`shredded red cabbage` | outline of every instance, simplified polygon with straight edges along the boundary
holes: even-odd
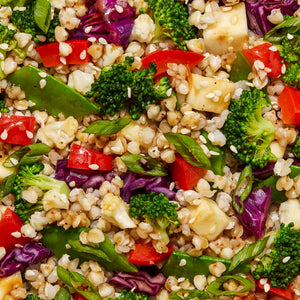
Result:
[[[25,268],[29,265],[35,264],[46,258],[48,258],[54,255],[52,251],[46,248],[40,243],[27,243],[21,248],[15,248],[0,261],[0,278],[9,276],[20,270]]]
[[[265,187],[258,189],[252,190],[251,192],[244,202],[244,211],[240,214],[236,213],[237,217],[245,229],[253,234],[258,239],[264,236],[266,228],[265,225],[268,214],[268,210],[270,205],[272,194],[272,187]],[[237,203],[240,205],[240,198],[236,196]]]
[[[117,286],[124,288],[128,290],[134,289],[135,291],[147,293],[151,295],[156,295],[160,289],[165,283],[166,279],[162,273],[160,273],[152,278],[146,271],[137,271],[139,272],[129,273],[121,272],[114,276],[114,277],[109,281]]]
[[[273,9],[280,9],[283,15],[292,15],[297,10],[299,6],[295,0],[246,0],[245,3],[248,22],[248,27],[260,36],[264,36],[268,31],[272,29],[275,25],[270,22],[266,17],[270,14]]]
[[[107,42],[126,47],[128,44],[129,38],[133,27],[135,11],[125,0],[96,0],[90,3],[90,8],[88,13],[80,19],[79,27],[73,32],[72,38],[77,39],[85,39],[93,37],[97,39],[104,38]]]
[[[122,177],[123,181],[123,187],[120,194],[121,198],[129,204],[131,196],[141,192],[141,189],[148,193],[152,191],[156,192],[157,194],[162,193],[169,199],[171,200],[175,198],[176,192],[169,189],[170,181],[165,177],[153,177],[134,173],[130,172],[126,172]]]

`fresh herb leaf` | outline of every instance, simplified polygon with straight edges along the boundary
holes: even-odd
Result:
[[[170,299],[173,300],[188,300],[192,299],[197,300],[212,299],[212,297],[205,291],[198,290],[194,289],[195,290],[190,290],[184,289],[186,290],[181,290],[172,292],[169,296]]]
[[[269,236],[266,237],[255,242],[249,245],[244,246],[238,253],[236,253],[232,259],[232,262],[228,270],[229,272],[233,270],[239,265],[255,257],[261,253],[264,249],[266,245],[269,238]]]
[[[168,133],[164,133],[165,138],[171,143],[175,146],[176,149],[183,158],[189,163],[194,166],[209,169],[211,170],[212,168],[211,162],[198,143],[191,137],[175,133],[169,132]]]
[[[51,6],[49,0],[36,0],[35,6],[34,9],[34,19],[38,27],[46,34],[48,31],[50,25],[51,19]]]
[[[166,170],[161,163],[156,160],[156,159],[146,156],[140,155],[127,154],[122,156],[121,157],[122,161],[124,162],[127,167],[129,171],[139,174],[142,174],[152,176],[167,176],[168,174]],[[145,164],[143,164],[143,159],[145,162]]]
[[[1,183],[0,186],[0,199],[4,198],[7,195],[12,192],[13,187],[14,185],[16,174],[15,172],[10,175],[4,178]]]
[[[25,4],[29,1],[25,0],[0,0],[0,5],[5,6],[10,6],[12,8],[16,7],[20,7],[25,6]]]
[[[68,271],[62,267],[61,266],[57,266],[57,274],[60,280],[62,281],[71,288],[73,288],[76,292],[84,297],[88,300],[100,300],[102,299],[98,292],[92,284],[82,275],[76,272],[72,272]],[[89,286],[90,287],[90,291],[84,291],[79,289],[77,284],[75,283],[83,283]]]
[[[214,295],[219,296],[223,295],[226,296],[236,295],[248,291],[252,288],[254,287],[254,283],[251,281],[243,277],[235,275],[228,275],[218,278],[210,283],[206,289],[206,291]],[[226,281],[231,280],[231,279],[235,280],[244,285],[244,286],[241,290],[237,291],[229,291],[220,289]]]
[[[54,300],[71,300],[71,295],[68,288],[66,287],[62,288],[56,293]]]
[[[117,133],[125,127],[131,122],[131,118],[119,118],[115,120],[99,120],[94,122],[82,132],[87,133],[99,135],[112,135]]]
[[[36,143],[38,144],[34,144],[21,147],[21,148],[14,152],[4,161],[3,166],[7,168],[11,168],[26,164],[32,164],[38,161],[42,155],[47,153],[52,149],[46,145],[42,143]]]
[[[251,165],[247,165],[243,170],[240,175],[235,189],[233,195],[233,205],[235,209],[239,214],[243,213],[244,209],[244,201],[248,196],[250,193],[252,189],[253,180],[252,171]],[[240,196],[240,205],[237,203],[236,198],[236,194],[240,186],[244,181],[245,180],[247,180],[247,183],[243,191]]]

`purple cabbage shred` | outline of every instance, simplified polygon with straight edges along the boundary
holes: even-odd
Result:
[[[273,9],[280,9],[283,15],[293,15],[294,11],[296,11],[299,7],[296,0],[246,0],[245,3],[248,23],[248,27],[255,32],[258,36],[264,36],[268,31],[272,29],[275,25],[270,22],[267,18],[268,15],[270,15]]]
[[[268,214],[268,210],[270,205],[272,194],[272,187],[266,187],[258,189],[252,190],[248,197],[244,200],[244,211],[240,214],[236,213],[237,217],[245,229],[249,232],[249,231],[258,239],[264,236],[266,229],[265,225]],[[237,203],[240,205],[240,198],[236,196]]]
[[[97,0],[93,1],[89,1],[90,8],[87,14],[81,18],[79,26],[74,32],[72,36],[73,39],[85,39],[93,37],[97,39],[104,38],[108,42],[120,46],[127,47],[130,35],[133,27],[135,11],[125,0]],[[118,11],[116,7],[119,7]]]
[[[151,295],[156,295],[164,284],[166,279],[162,273],[157,274],[156,276],[152,277],[145,271],[137,271],[139,272],[129,273],[121,272],[114,276],[114,277],[109,281],[117,286],[130,290],[133,289],[138,292],[142,292],[147,293]]]
[[[21,248],[15,248],[0,261],[0,278],[9,276],[20,270],[26,268],[27,266],[35,264],[46,258],[48,258],[54,255],[52,251],[46,248],[40,243],[27,243]]]

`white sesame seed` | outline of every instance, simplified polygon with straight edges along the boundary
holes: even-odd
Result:
[[[65,245],[66,249],[70,249],[71,248],[70,244],[66,243],[68,244]]]
[[[118,5],[115,5],[115,8],[118,13],[123,13],[123,11],[124,11],[122,6]]]
[[[229,101],[230,101],[231,97],[231,94],[229,93],[227,93],[223,100],[224,102],[225,103]]]
[[[174,181],[173,183],[172,181],[169,186],[169,189],[172,190],[174,189],[175,185]]]
[[[277,47],[272,45],[269,49],[269,50],[274,52],[278,51],[278,48]]]
[[[285,74],[286,70],[286,65],[284,64],[282,64],[281,69],[281,73],[284,74]]]
[[[245,84],[250,87],[254,87],[254,84],[251,82],[246,82]]]
[[[33,133],[30,131],[26,130],[26,134],[29,139],[32,139],[33,137]]]
[[[216,156],[220,155],[220,153],[210,150],[210,154]]]
[[[107,44],[106,38],[105,40],[103,37],[100,37],[98,40],[100,44],[105,45]]]
[[[66,58],[62,57],[59,58],[61,63],[65,65],[66,63]]]
[[[265,66],[263,62],[259,60],[255,60],[253,65],[256,70],[263,69],[265,68]]]
[[[288,39],[290,40],[294,38],[294,36],[292,34],[288,33],[287,36]]]
[[[222,91],[220,90],[215,90],[214,92],[216,96],[221,96],[222,95]]]
[[[282,259],[283,264],[284,263],[287,263],[290,259],[291,257],[290,256],[286,256],[286,257]]]
[[[262,278],[261,277],[260,282],[261,285],[265,285],[267,283],[268,279],[266,278]]]
[[[166,93],[168,97],[170,97],[172,93],[172,88],[171,88],[169,89],[168,89]]]
[[[97,39],[94,37],[89,37],[88,40],[89,41],[93,43],[94,41],[95,43]]]
[[[209,99],[213,99],[215,96],[215,94],[213,93],[208,93],[205,97]]]
[[[264,70],[268,73],[272,71],[272,69],[267,67],[266,66]]]
[[[87,55],[86,50],[83,50],[80,54],[80,59],[83,60],[85,59]]]
[[[128,98],[131,98],[132,94],[131,96],[131,89],[129,86],[127,89]]]
[[[267,282],[264,286],[264,290],[266,294],[267,293],[270,291],[270,286]]]
[[[76,182],[75,181],[71,181],[69,184],[70,187],[75,187],[76,186]]]
[[[1,136],[0,136],[2,140],[6,140],[8,136],[8,133],[6,129],[1,133]]]
[[[239,153],[238,152],[235,146],[233,145],[231,145],[230,148],[231,151],[235,153]]]
[[[46,78],[47,77],[47,73],[43,72],[39,72],[38,75],[43,78]]]
[[[98,170],[99,169],[99,165],[95,164],[91,164],[90,166],[89,164],[89,168],[93,170]]]
[[[91,29],[92,31],[92,26],[89,26],[85,28],[84,31],[86,33],[90,33]]]
[[[213,102],[217,102],[221,99],[217,96],[215,96],[212,98]]]
[[[21,237],[21,233],[17,231],[16,232],[12,232],[11,235],[16,238],[20,238]]]
[[[207,142],[204,136],[202,135],[200,135],[199,138],[202,143],[206,144]]]
[[[186,260],[185,259],[181,259],[179,265],[180,266],[185,266],[186,264]]]
[[[17,6],[13,8],[13,11],[25,11],[26,9],[26,7],[22,7],[24,6],[20,7]]]
[[[42,89],[46,86],[46,82],[47,83],[45,79],[41,79],[39,83],[40,84],[40,88]]]
[[[187,134],[191,132],[191,130],[186,128],[182,128],[184,129],[181,129],[181,133],[183,134]]]

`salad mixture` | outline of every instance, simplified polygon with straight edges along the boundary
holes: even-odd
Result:
[[[205,299],[264,300],[300,299],[300,89],[300,0],[208,0],[0,0],[0,273],[0,300],[22,299],[89,300]]]

